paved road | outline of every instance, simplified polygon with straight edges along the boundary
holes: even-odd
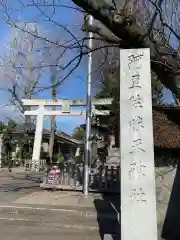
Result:
[[[120,239],[119,233],[117,233],[120,228],[117,221],[97,219],[93,218],[86,218],[75,215],[70,215],[67,213],[62,213],[58,216],[44,212],[42,214],[38,213],[32,213],[24,214],[13,212],[14,213],[0,212],[0,228],[1,238],[4,240],[42,240],[57,240],[72,240],[99,240],[103,239],[104,234],[108,234],[114,236],[113,240]],[[42,191],[39,187],[39,177],[35,175],[28,178],[25,173],[19,174],[10,173],[4,172],[5,173],[0,172],[0,205],[11,205],[12,202],[21,197],[29,193],[36,191]],[[160,227],[158,230],[159,237],[158,239],[160,240]],[[113,235],[116,231],[116,236]]]
[[[57,214],[51,213],[51,215],[48,211],[38,212],[25,211],[20,212],[15,209],[11,212],[5,211],[0,211],[0,227],[1,239],[6,240],[51,240],[94,240],[99,240],[103,239],[104,234],[108,234],[112,235],[119,227],[117,221],[111,221],[99,220],[95,217],[84,217],[78,214],[72,214],[67,212],[55,213]],[[0,206],[4,205],[8,206],[13,204],[11,203],[19,198],[35,191],[43,191],[39,187],[39,180],[37,176],[30,176],[29,178],[24,174],[17,173],[19,174],[4,172],[0,172]],[[119,239],[118,236],[113,239]]]
[[[62,227],[54,228],[50,228],[39,226],[32,226],[30,222],[28,226],[24,226],[23,227],[22,222],[9,221],[0,221],[0,225],[1,237],[4,240],[13,240],[11,239],[18,240],[62,240],[86,240],[84,239],[91,240],[97,240],[102,239],[93,231],[82,230],[78,230],[67,228]]]
[[[48,239],[54,240],[58,239],[67,240],[94,240],[102,240],[105,234],[109,234],[115,240],[119,239],[119,235],[115,232],[119,230],[118,222],[114,220],[98,220],[93,217],[84,217],[77,214],[72,214],[68,212],[62,212],[58,215],[44,211],[40,212],[19,213],[14,210],[13,212],[0,212],[0,228],[1,238],[4,240],[8,240],[12,239],[17,240],[44,240]]]
[[[10,203],[14,201],[20,197],[32,192],[39,189],[40,190],[39,186],[40,184],[40,175],[31,175],[33,176],[28,175],[28,173],[23,172],[18,173],[14,172],[10,173],[7,171],[1,171],[0,174],[0,204],[6,203],[6,204]]]

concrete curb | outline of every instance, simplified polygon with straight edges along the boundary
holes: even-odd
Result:
[[[8,223],[6,224],[8,225],[11,221],[11,224],[15,225],[28,226],[39,227],[43,228],[43,227],[51,229],[56,229],[63,228],[67,229],[80,230],[99,231],[99,227],[95,225],[91,225],[73,224],[71,222],[71,224],[59,222],[52,222],[48,221],[34,220],[24,218],[14,217],[0,217],[0,222]]]
[[[71,208],[64,206],[59,207],[55,206],[54,207],[50,206],[46,206],[42,207],[29,205],[0,205],[0,215],[4,213],[19,214],[27,214],[31,215],[38,214],[42,215],[46,214],[54,216],[54,215],[58,216],[61,213],[65,215],[67,214],[72,216],[97,219],[98,218],[111,220],[115,220],[119,221],[120,217],[119,218],[119,213],[114,211],[113,213],[105,213],[101,212],[97,213],[94,209],[88,209],[84,208],[80,209],[81,208],[75,209],[77,208]]]

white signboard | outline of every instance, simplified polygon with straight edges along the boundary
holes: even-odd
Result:
[[[120,51],[120,134],[121,160],[121,240],[157,240],[156,202],[155,193],[155,181],[154,158],[154,152],[152,118],[151,85],[150,56],[149,49],[129,49]]]

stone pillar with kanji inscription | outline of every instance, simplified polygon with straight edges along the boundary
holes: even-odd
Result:
[[[150,53],[149,49],[126,49],[120,51],[120,133],[121,177],[121,240],[157,240],[156,199],[155,184],[154,152],[152,118],[151,81],[150,58]]]

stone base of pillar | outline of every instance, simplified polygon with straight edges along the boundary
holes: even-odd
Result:
[[[32,162],[32,164],[30,170],[32,171],[39,172],[39,162],[35,161],[37,162]]]

